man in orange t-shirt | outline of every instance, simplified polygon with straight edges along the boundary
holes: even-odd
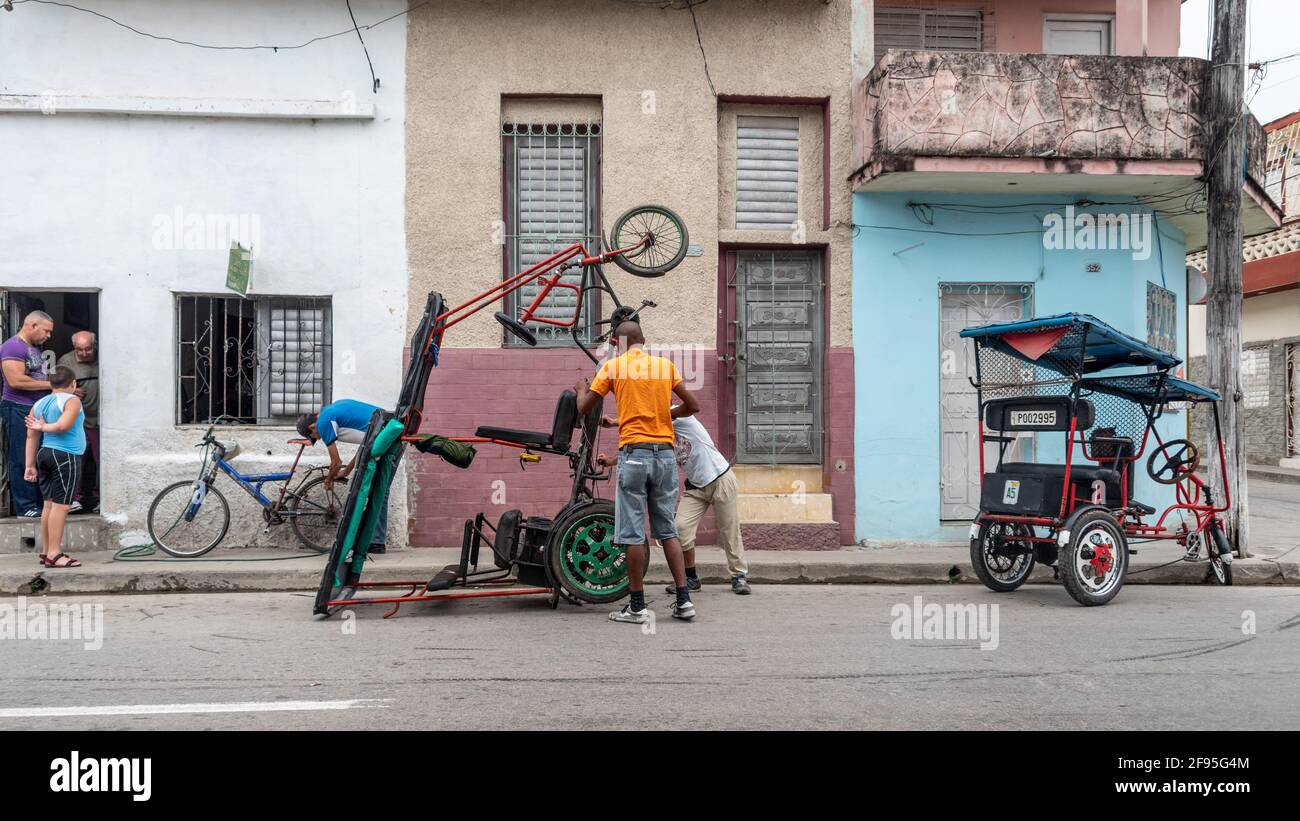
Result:
[[[676,597],[671,616],[688,621],[696,614],[687,589],[683,555],[675,524],[678,481],[672,418],[693,415],[699,411],[699,402],[684,383],[675,365],[668,359],[648,354],[644,349],[645,340],[639,323],[626,321],[616,329],[618,355],[602,364],[589,388],[585,377],[575,385],[579,416],[588,412],[601,398],[613,391],[618,409],[619,441],[614,542],[625,546],[632,600],[620,611],[610,614],[610,620],[642,624],[650,621],[644,598],[643,577],[648,563],[647,514],[650,520],[650,535],[661,542],[675,582]],[[682,401],[677,407],[672,404],[674,394]]]

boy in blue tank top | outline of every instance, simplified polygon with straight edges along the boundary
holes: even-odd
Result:
[[[84,414],[80,400],[74,393],[76,386],[73,370],[59,365],[48,378],[52,393],[35,402],[25,421],[27,429],[24,478],[30,482],[39,482],[44,501],[41,517],[42,549],[39,559],[41,566],[56,568],[78,567],[81,563],[60,550],[66,519],[80,481],[81,461],[85,451]]]

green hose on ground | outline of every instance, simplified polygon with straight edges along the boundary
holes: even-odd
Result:
[[[157,550],[153,544],[138,544],[124,547],[116,551],[112,557],[112,561],[153,561],[176,562],[254,562],[279,561],[318,557],[326,554],[318,553],[304,553],[299,555],[266,557],[222,558],[181,558],[168,556],[157,558],[149,558],[157,555]]]

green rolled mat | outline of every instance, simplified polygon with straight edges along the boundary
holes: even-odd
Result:
[[[457,441],[438,435],[430,435],[415,444],[416,449],[424,453],[438,454],[444,461],[464,470],[470,466],[476,454],[476,450],[471,443]]]

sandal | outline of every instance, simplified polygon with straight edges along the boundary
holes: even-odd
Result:
[[[76,559],[61,552],[52,557],[41,555],[40,560],[41,565],[48,568],[71,568],[80,567],[81,563]],[[59,559],[66,559],[66,563],[60,564]]]

